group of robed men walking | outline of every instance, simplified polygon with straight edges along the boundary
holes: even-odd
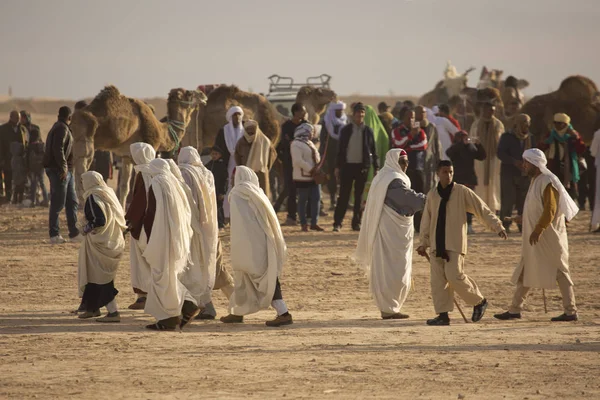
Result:
[[[215,186],[212,174],[204,166],[196,149],[189,147],[181,149],[177,164],[172,160],[156,159],[154,149],[146,143],[135,143],[130,146],[136,174],[132,201],[126,215],[114,194],[95,171],[83,174],[86,224],[81,233],[86,236],[80,250],[79,267],[79,285],[82,301],[80,319],[99,317],[101,307],[107,306],[108,312],[99,322],[119,322],[120,318],[115,301],[114,277],[125,246],[123,231],[131,232],[131,279],[138,299],[130,308],[143,309],[158,321],[146,327],[155,330],[172,330],[185,327],[193,318],[210,319],[216,315],[211,299],[211,290],[221,288],[229,299],[229,315],[220,319],[226,323],[243,322],[243,316],[274,306],[278,316],[266,325],[279,326],[293,323],[282,296],[279,279],[286,259],[286,247],[277,216],[254,171],[244,166],[236,166],[228,199],[231,222],[231,262],[234,280],[223,267],[218,232]],[[422,210],[419,254],[430,259],[432,296],[437,317],[427,321],[428,325],[449,325],[448,313],[454,309],[454,291],[473,308],[472,321],[477,322],[484,316],[488,303],[474,280],[463,272],[467,247],[467,213],[473,214],[489,228],[506,240],[507,235],[501,221],[471,189],[453,182],[453,166],[449,160],[441,160],[436,171],[440,183],[426,195],[412,191],[407,171],[409,162],[407,153],[400,148],[387,152],[384,166],[372,182],[357,246],[356,261],[366,269],[372,294],[384,320],[409,318],[400,311],[410,289],[413,245],[413,215]],[[523,247],[521,260],[512,279],[517,286],[510,310],[494,316],[502,320],[519,318],[529,287],[551,289],[558,282],[563,298],[565,312],[553,321],[572,321],[578,318],[568,264],[568,249],[565,222],[573,218],[578,209],[559,180],[547,169],[544,152],[530,148],[523,155],[525,170],[532,178],[523,213]]]

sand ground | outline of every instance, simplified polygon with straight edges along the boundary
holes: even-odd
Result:
[[[570,228],[571,266],[580,313],[579,323],[549,323],[549,318],[562,312],[559,290],[547,291],[549,314],[544,314],[541,290],[532,291],[523,320],[512,322],[495,321],[491,315],[507,308],[513,290],[508,281],[519,256],[521,237],[515,233],[505,243],[491,233],[480,233],[471,237],[466,271],[475,278],[491,304],[484,319],[478,324],[465,324],[454,311],[451,327],[426,327],[425,320],[433,315],[427,264],[415,254],[414,271],[415,286],[403,308],[412,318],[401,321],[382,321],[369,295],[367,280],[350,259],[358,236],[350,231],[302,234],[298,228],[284,227],[290,257],[283,276],[283,294],[296,322],[291,326],[279,329],[266,328],[264,321],[274,316],[273,309],[248,317],[243,325],[230,326],[217,322],[195,322],[182,333],[147,332],[143,327],[153,319],[142,312],[125,309],[134,298],[130,287],[128,255],[124,258],[116,280],[123,322],[111,325],[79,320],[68,312],[78,305],[76,285],[77,244],[49,245],[47,238],[47,208],[21,209],[0,207],[0,398],[132,398],[136,399],[195,398],[298,398],[549,399],[600,398],[600,299],[599,294],[600,236],[585,232],[590,213],[582,212]],[[226,300],[220,292],[215,292],[215,303],[220,316],[226,312]],[[229,241],[226,232],[223,239],[228,264]],[[323,218],[323,226],[331,227],[331,218]],[[463,305],[469,315],[471,308]]]

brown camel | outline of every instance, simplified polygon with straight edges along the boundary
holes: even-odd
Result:
[[[262,95],[243,91],[235,86],[221,85],[209,93],[207,103],[192,114],[191,121],[182,145],[189,145],[201,149],[213,145],[218,132],[227,122],[225,116],[228,109],[232,106],[240,106],[244,111],[244,119],[253,119],[257,121],[261,129],[274,145],[278,143],[280,131],[280,126],[287,118],[280,114],[270,102]],[[332,90],[308,87],[302,87],[298,92],[296,101],[302,102],[306,107],[309,113],[309,117],[318,121],[318,114],[326,110],[327,104],[338,97]]]
[[[571,76],[562,81],[558,90],[544,95],[535,96],[524,105],[520,112],[530,115],[532,122],[531,130],[536,136],[538,140],[543,140],[549,133],[554,113],[565,113],[569,115],[574,129],[580,133],[584,141],[589,145],[593,138],[594,133],[600,128],[600,105],[598,101],[598,89],[596,85],[591,79],[581,76]]]
[[[80,183],[81,175],[89,168],[93,158],[94,150],[108,150],[123,158],[123,165],[120,175],[119,187],[121,203],[125,200],[129,191],[129,182],[133,166],[129,148],[132,143],[143,142],[151,144],[156,150],[171,151],[178,147],[188,125],[193,110],[201,103],[206,103],[206,97],[203,92],[186,90],[180,88],[171,90],[168,97],[168,122],[159,122],[150,107],[142,101],[121,95],[115,86],[107,86],[95,97],[89,105],[73,114],[71,126],[74,138],[73,150],[76,187],[79,199],[82,200],[83,189]]]

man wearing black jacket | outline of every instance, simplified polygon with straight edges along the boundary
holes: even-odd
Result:
[[[336,177],[340,183],[340,192],[334,215],[334,232],[339,232],[347,209],[352,188],[354,184],[354,206],[352,224],[352,229],[359,232],[362,213],[362,198],[369,170],[372,164],[375,175],[379,170],[374,135],[371,128],[365,125],[364,121],[366,110],[364,104],[359,102],[353,106],[353,121],[341,129],[337,160]]]
[[[49,234],[51,244],[60,244],[66,242],[59,233],[59,214],[65,207],[70,239],[80,242],[81,238],[77,225],[77,218],[78,202],[75,190],[75,182],[72,174],[73,160],[72,148],[73,144],[73,137],[69,126],[71,121],[71,111],[69,107],[64,106],[59,109],[58,119],[48,134],[44,158],[44,164],[50,183]]]
[[[278,157],[282,163],[284,183],[284,189],[279,195],[274,205],[275,212],[278,212],[285,199],[287,198],[287,217],[285,225],[292,226],[297,224],[296,218],[297,216],[297,207],[296,188],[293,179],[293,169],[290,148],[291,143],[294,139],[294,133],[296,128],[306,122],[307,109],[300,103],[295,103],[291,109],[293,115],[292,119],[285,122],[281,127],[281,136],[280,141],[277,146]]]

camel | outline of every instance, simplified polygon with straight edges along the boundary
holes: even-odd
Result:
[[[187,129],[187,133],[183,140],[183,144],[193,146],[200,150],[213,144],[218,132],[227,122],[225,116],[228,109],[235,105],[240,106],[244,111],[244,119],[253,119],[257,121],[261,129],[274,145],[278,143],[281,125],[288,118],[279,113],[273,105],[262,95],[243,91],[235,86],[221,85],[209,93],[207,103],[192,114],[190,124]],[[297,94],[296,100],[305,104],[311,121],[318,121],[319,114],[325,111],[327,104],[338,97],[332,90],[308,87],[302,87]]]
[[[529,81],[522,79],[518,79],[513,76],[509,76],[504,80],[502,80],[503,71],[501,70],[493,69],[489,70],[484,66],[481,73],[477,89],[481,89],[494,88],[499,90],[502,101],[505,108],[503,117],[507,121],[511,120],[515,115],[519,113],[521,108],[525,102],[522,91],[529,86]]]
[[[598,101],[598,88],[592,80],[583,76],[570,76],[561,82],[559,89],[547,94],[535,96],[522,107],[521,112],[530,115],[532,122],[531,130],[536,136],[538,140],[542,140],[549,134],[554,113],[567,113],[571,118],[571,123],[574,129],[578,131],[587,145],[591,143],[594,134],[600,127],[600,105]]]
[[[123,165],[119,177],[120,201],[124,203],[129,191],[129,182],[133,167],[129,149],[131,144],[137,142],[145,142],[151,144],[158,151],[172,151],[178,147],[189,123],[192,112],[198,105],[206,102],[206,96],[201,91],[191,91],[179,88],[170,90],[167,102],[168,117],[166,122],[159,122],[150,107],[143,101],[123,96],[115,86],[106,86],[92,101],[89,105],[73,114],[71,126],[74,139],[73,151],[75,179],[78,198],[82,202],[83,190],[80,177],[90,167],[95,149],[111,151],[123,159]]]
[[[474,70],[473,66],[467,70],[461,75],[458,74],[455,67],[448,60],[444,75],[444,79],[438,82],[434,89],[424,95],[419,99],[418,104],[430,108],[438,104],[448,103],[452,100],[456,102],[463,90],[468,88],[467,84],[468,78],[468,74]]]

